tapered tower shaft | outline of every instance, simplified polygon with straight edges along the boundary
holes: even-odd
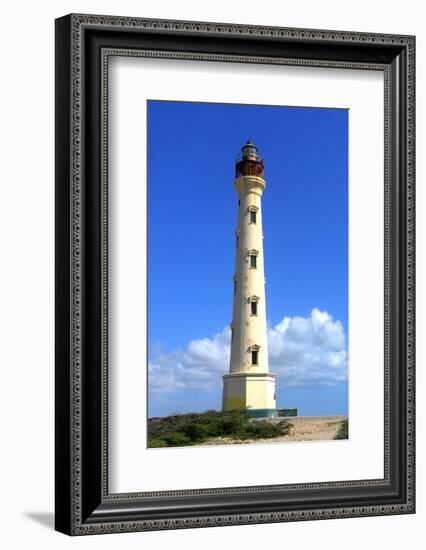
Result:
[[[262,217],[262,195],[266,186],[264,175],[264,166],[257,149],[252,142],[248,140],[237,160],[234,186],[238,194],[238,222],[236,232],[236,254],[234,278],[233,315],[231,326],[231,346],[230,371],[224,378],[223,409],[227,410],[239,408],[264,409],[275,409],[275,375],[269,373],[267,335]]]

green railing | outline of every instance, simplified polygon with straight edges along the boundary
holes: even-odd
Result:
[[[277,409],[277,416],[280,417],[294,417],[298,416],[298,409]]]
[[[247,409],[247,412],[250,418],[264,418],[285,417],[294,417],[298,415],[298,409]]]

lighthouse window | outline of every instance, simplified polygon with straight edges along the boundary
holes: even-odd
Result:
[[[239,239],[239,235],[237,233],[236,238],[236,248],[238,248]]]
[[[253,350],[251,353],[252,359],[252,365],[258,365],[258,352],[257,350]]]
[[[251,315],[257,316],[257,301],[251,301]]]
[[[255,254],[251,254],[250,257],[250,268],[252,268],[256,269],[257,267],[257,256]]]
[[[256,224],[257,222],[257,212],[254,210],[250,210],[250,223]]]
[[[236,293],[237,287],[237,282],[238,281],[234,280],[234,294]]]

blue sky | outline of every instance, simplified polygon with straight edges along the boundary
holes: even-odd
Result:
[[[301,414],[347,414],[347,364],[348,308],[347,303],[348,281],[348,110],[338,109],[148,101],[148,304],[149,416],[221,407],[222,372],[227,370],[227,354],[229,350],[229,325],[232,313],[232,281],[234,266],[237,195],[233,187],[235,158],[248,137],[255,141],[265,162],[266,189],[262,201],[268,327],[270,331],[270,370],[278,374],[277,404],[281,407],[297,407]]]

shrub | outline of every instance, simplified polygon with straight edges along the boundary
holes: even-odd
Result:
[[[195,423],[193,424],[189,424],[183,427],[183,433],[191,440],[195,442],[199,442],[207,439],[210,434],[209,430],[207,425],[199,423]]]
[[[334,439],[337,440],[344,439],[348,439],[348,419],[344,419],[340,424],[340,427]]]
[[[256,421],[249,424],[245,431],[246,438],[251,438],[255,439],[262,438],[272,438],[287,434],[289,429],[288,423],[284,421],[279,423],[273,423],[260,421]]]
[[[166,442],[167,446],[186,446],[190,444],[191,442],[190,438],[189,438],[183,434],[178,432],[166,432],[162,437],[162,439]]]
[[[215,435],[231,435],[239,432],[244,429],[245,425],[247,424],[248,418],[244,411],[239,412],[235,412],[225,413],[225,415],[219,418],[216,424],[215,429]]]
[[[168,446],[166,442],[162,439],[158,438],[150,438],[148,443],[148,447],[153,448],[157,448],[166,447]]]
[[[212,437],[227,437],[233,439],[250,439],[271,438],[287,434],[289,425],[285,420],[278,423],[273,423],[261,421],[251,421],[246,410],[235,410],[226,412],[210,411],[203,413],[193,413],[148,419],[148,447],[170,447],[194,445],[206,441]]]

